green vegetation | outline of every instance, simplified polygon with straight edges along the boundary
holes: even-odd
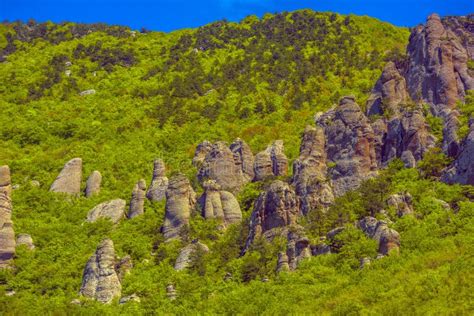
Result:
[[[248,254],[238,257],[248,234],[248,225],[252,204],[265,184],[255,183],[247,185],[238,197],[244,213],[244,221],[222,232],[216,229],[217,223],[204,220],[196,213],[191,220],[188,236],[198,238],[210,248],[209,254],[197,253],[189,271],[175,272],[173,266],[182,242],[164,243],[159,230],[164,218],[164,203],[146,203],[144,215],[114,227],[109,222],[85,223],[86,213],[98,203],[114,198],[129,199],[137,179],[150,177],[154,157],[163,157],[171,172],[182,171],[194,180],[196,171],[191,162],[195,146],[204,139],[230,141],[241,136],[257,152],[276,139],[284,139],[287,156],[292,160],[298,156],[301,134],[315,112],[328,109],[343,95],[352,94],[364,105],[368,93],[380,74],[386,59],[399,54],[408,41],[408,30],[365,17],[299,11],[256,18],[251,16],[238,23],[221,21],[196,29],[168,33],[132,33],[126,28],[101,25],[55,24],[0,24],[0,49],[6,57],[0,65],[0,163],[10,165],[14,184],[21,185],[13,194],[15,232],[32,234],[36,245],[35,251],[18,248],[14,271],[0,271],[0,313],[8,315],[71,314],[228,314],[414,314],[467,314],[473,310],[474,204],[468,200],[473,194],[466,188],[441,184],[434,179],[436,169],[404,169],[396,162],[376,179],[368,181],[357,191],[346,194],[326,213],[314,209],[302,222],[314,242],[332,228],[351,224],[360,217],[369,214],[392,193],[409,191],[413,196],[416,215],[397,220],[392,226],[401,234],[402,246],[400,255],[373,261],[369,268],[359,269],[360,257],[375,256],[376,245],[357,230],[348,228],[339,238],[343,245],[338,254],[315,257],[302,263],[296,272],[275,275],[276,254],[286,246],[280,239],[270,244],[258,239]],[[134,265],[132,273],[123,280],[123,295],[137,293],[142,303],[103,305],[86,299],[83,306],[71,305],[71,300],[78,297],[84,265],[103,237],[111,237],[118,256],[131,255]],[[67,198],[47,191],[64,162],[74,157],[83,157],[85,176],[95,169],[104,175],[101,195],[91,198]],[[167,300],[165,289],[172,282],[179,293],[176,301]],[[96,94],[80,97],[79,92],[95,88]],[[445,210],[437,198],[451,204],[452,210]],[[32,186],[29,180],[39,180],[41,187]],[[17,292],[13,297],[4,295],[9,289]],[[223,280],[227,273],[232,273],[232,280]]]

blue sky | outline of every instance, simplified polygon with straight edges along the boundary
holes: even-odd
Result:
[[[402,26],[412,26],[424,22],[429,14],[435,12],[441,15],[465,15],[469,13],[474,13],[474,0],[196,0],[192,1],[186,0],[0,0],[0,20],[27,20],[31,18],[41,22],[49,20],[56,22],[66,21],[81,22],[102,22],[113,24],[127,25],[135,29],[143,27],[154,30],[163,31],[169,31],[182,28],[197,27],[224,18],[233,21],[238,21],[248,15],[254,14],[261,16],[266,13],[270,13],[308,8],[318,11],[331,11],[346,14],[352,13],[360,15],[368,15]]]

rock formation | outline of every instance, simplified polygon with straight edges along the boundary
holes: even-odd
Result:
[[[102,177],[100,172],[96,170],[92,172],[90,176],[88,178],[86,183],[85,194],[86,197],[91,197],[95,195],[99,194],[102,180]]]
[[[208,142],[210,141],[205,140],[197,146],[194,157],[192,161],[193,166],[194,166],[198,169],[201,167],[207,155],[211,152],[212,148],[212,143]]]
[[[126,201],[121,199],[117,199],[105,202],[104,202],[96,206],[90,210],[87,216],[87,222],[94,222],[99,219],[104,218],[109,219],[115,224],[119,223],[124,216],[125,212]]]
[[[12,208],[11,193],[12,189],[11,184],[10,170],[8,166],[0,166],[0,269],[8,268],[11,264],[15,253],[16,244],[12,218]]]
[[[312,254],[311,255],[311,250],[310,243],[309,239],[305,237],[301,228],[300,231],[294,231],[290,230],[288,233],[287,240],[288,240],[286,254],[288,258],[288,264],[291,271],[296,269],[298,265],[303,259],[310,258]]]
[[[358,226],[368,237],[373,239],[378,242],[378,253],[383,256],[388,254],[394,252],[398,253],[400,245],[400,236],[398,232],[388,227],[386,221],[380,221],[375,218],[371,217],[365,217],[358,222]]]
[[[250,230],[244,251],[246,251],[254,240],[262,236],[270,240],[278,233],[273,230],[279,228],[284,228],[288,226],[296,224],[297,217],[299,216],[299,205],[298,200],[294,191],[287,183],[277,180],[275,180],[265,192],[261,193],[255,203],[253,212],[251,216],[250,225]]]
[[[165,176],[166,170],[163,160],[158,159],[154,161],[153,175],[151,183],[147,192],[146,196],[150,201],[154,202],[158,202],[164,199],[165,197],[166,190],[168,186],[169,181],[167,177]]]
[[[319,207],[326,208],[334,202],[334,197],[330,186],[326,178],[327,174],[325,144],[325,139],[324,130],[320,127],[316,127],[307,126],[304,132],[300,148],[300,154],[299,159],[295,160],[293,167],[293,184],[295,187],[295,191],[299,199],[302,213],[306,214],[311,210]]]
[[[128,213],[127,216],[130,219],[143,214],[144,212],[144,204],[146,196],[146,184],[145,180],[142,179],[138,181],[133,190]]]
[[[474,185],[474,122],[471,118],[470,127],[470,131],[467,137],[463,141],[461,146],[460,153],[456,159],[453,163],[444,173],[442,177],[442,181],[450,184],[454,183]]]
[[[34,245],[32,237],[28,234],[18,234],[16,241],[16,247],[18,247],[22,245],[26,246],[29,250],[31,250],[35,249],[35,245]]]
[[[254,156],[249,146],[242,140],[242,139],[238,138],[230,145],[230,149],[234,156],[234,161],[238,168],[238,169],[242,170],[243,175],[244,179],[244,183],[251,182],[255,175],[254,170]]]
[[[221,221],[226,225],[232,224],[241,221],[242,217],[242,213],[237,200],[232,193],[226,191],[222,191],[219,185],[213,180],[206,180],[203,184],[205,191],[198,201],[202,212],[202,216],[207,219],[217,219]]]
[[[199,253],[204,254],[209,252],[209,248],[204,244],[196,240],[195,240],[190,244],[181,249],[179,254],[176,260],[174,267],[175,270],[179,271],[183,270],[187,268],[191,265],[193,261],[195,256],[199,254]]]
[[[326,139],[326,146],[327,160],[336,165],[328,171],[332,181],[332,185],[335,195],[339,196],[350,190],[356,189],[360,185],[363,180],[376,175],[377,163],[375,148],[375,135],[369,121],[355,102],[354,97],[345,97],[340,100],[338,107],[325,113],[317,118],[317,124],[324,128]]]
[[[259,153],[255,156],[254,171],[255,174],[254,181],[260,181],[272,176],[283,176],[287,175],[288,169],[288,160],[284,152],[283,140],[277,140],[265,150]]]
[[[413,214],[414,212],[412,202],[412,197],[410,193],[406,192],[407,193],[394,194],[390,196],[387,200],[387,204],[388,206],[393,208],[396,212],[397,216],[401,217],[405,215]]]
[[[174,176],[170,179],[168,188],[166,192],[166,198],[165,219],[162,228],[162,232],[166,240],[178,238],[183,227],[188,225],[191,214],[196,202],[196,196],[194,191],[191,186],[189,181],[186,176],[179,174]]]
[[[103,303],[110,303],[115,298],[121,296],[121,284],[115,269],[116,259],[113,241],[107,238],[100,243],[95,252],[90,258],[87,263],[84,270],[83,275],[82,285],[80,290],[80,294],[88,298],[94,299]]]
[[[72,195],[80,195],[80,190],[82,178],[82,158],[74,158],[65,164],[63,168],[51,186],[49,191],[64,193]]]
[[[131,302],[140,303],[141,301],[139,296],[135,294],[131,294],[133,295],[129,295],[121,298],[120,297],[119,304],[125,304]]]

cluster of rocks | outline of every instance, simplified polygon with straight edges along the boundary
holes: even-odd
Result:
[[[225,225],[228,225],[242,221],[242,213],[238,202],[234,195],[227,191],[223,191],[218,183],[213,180],[208,180],[203,183],[204,190],[205,190],[201,197],[199,198],[198,203],[202,211],[202,216],[206,219],[216,219],[220,221]]]

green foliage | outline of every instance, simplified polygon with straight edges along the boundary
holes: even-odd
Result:
[[[459,110],[461,115],[460,114],[459,121],[460,121],[459,128],[458,136],[462,139],[468,135],[469,131],[469,121],[474,115],[474,90],[468,90],[465,98],[465,102],[459,102],[458,105]]]
[[[429,151],[425,153],[424,158],[418,164],[418,168],[423,176],[426,178],[439,179],[443,170],[451,163],[452,159],[448,157],[442,152],[440,148],[434,147],[429,150]]]

